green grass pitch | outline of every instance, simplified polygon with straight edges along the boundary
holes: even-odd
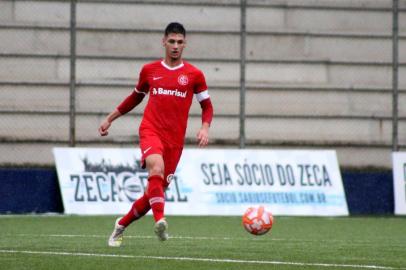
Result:
[[[123,246],[119,248],[111,248],[107,246],[107,239],[111,232],[115,218],[111,216],[62,216],[0,216],[0,269],[10,270],[19,269],[57,269],[203,269],[297,269],[406,269],[406,217],[350,217],[328,218],[306,217],[275,217],[274,227],[268,234],[261,236],[251,236],[242,228],[240,217],[192,217],[168,216],[170,238],[165,242],[158,242],[153,233],[153,222],[150,215],[131,225],[126,231]]]

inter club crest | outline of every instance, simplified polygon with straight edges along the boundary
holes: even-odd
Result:
[[[188,84],[188,78],[187,76],[182,74],[182,76],[181,74],[178,78],[178,82],[179,84],[184,86]]]

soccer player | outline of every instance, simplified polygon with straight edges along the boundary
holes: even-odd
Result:
[[[168,237],[167,231],[168,225],[164,215],[164,192],[172,179],[182,153],[189,111],[194,95],[202,107],[202,125],[197,134],[199,148],[208,145],[209,130],[213,115],[213,110],[204,75],[200,70],[182,59],[182,52],[186,45],[186,31],[182,24],[173,21],[166,28],[162,42],[165,49],[165,58],[144,65],[141,70],[138,83],[133,92],[120,103],[117,108],[104,119],[99,128],[100,136],[107,136],[109,128],[114,120],[130,111],[142,101],[145,95],[149,94],[149,99],[144,111],[143,118],[139,128],[140,146],[142,153],[141,164],[148,172],[148,182],[145,193],[134,202],[129,212],[123,217],[116,220],[115,226],[108,242],[109,246],[117,247],[122,245],[124,229],[134,221],[142,217],[151,209],[155,220],[154,231],[160,241],[165,241]]]

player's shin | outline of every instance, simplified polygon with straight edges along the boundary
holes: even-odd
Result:
[[[148,197],[144,192],[144,195],[135,201],[132,206],[130,210],[118,223],[123,226],[127,227],[129,225],[134,221],[140,218],[146,214],[151,208],[149,202]]]
[[[164,216],[164,207],[165,203],[164,196],[164,192],[163,183],[164,179],[161,176],[155,175],[149,177],[148,181],[148,191],[147,189],[149,199],[149,203],[152,209],[153,214],[155,221],[156,222],[163,218]]]

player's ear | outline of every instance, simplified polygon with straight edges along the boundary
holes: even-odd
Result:
[[[168,37],[164,36],[162,39],[162,43],[163,47],[165,47],[166,39]]]

